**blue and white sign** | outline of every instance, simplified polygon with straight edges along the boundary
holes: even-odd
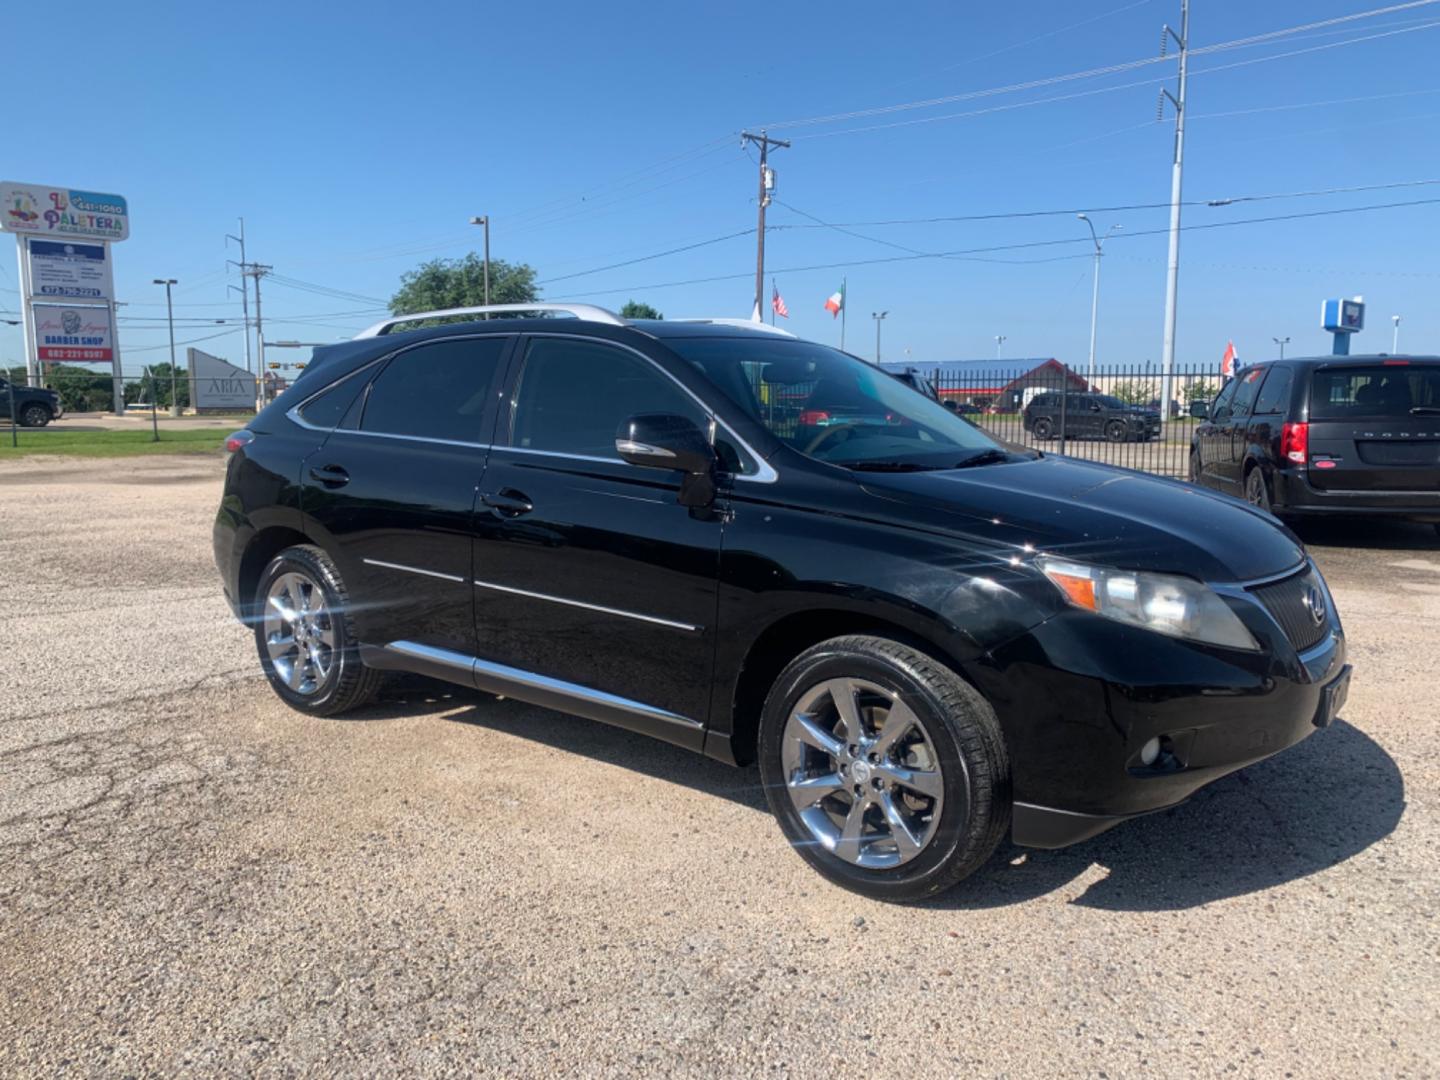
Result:
[[[1361,331],[1364,327],[1365,304],[1359,299],[1332,299],[1324,301],[1322,309],[1322,326],[1327,332],[1348,334]]]
[[[37,300],[59,300],[114,301],[114,288],[108,246],[103,243],[85,243],[50,240],[26,237],[30,262],[31,295]]]

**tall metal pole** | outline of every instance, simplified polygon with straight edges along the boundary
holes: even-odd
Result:
[[[488,214],[483,216],[473,216],[470,220],[470,224],[483,226],[484,233],[483,290],[484,304],[488,306],[491,302],[490,283],[490,223]]]
[[[1097,235],[1093,223],[1083,211],[1076,216],[1086,223],[1090,231],[1094,248],[1094,263],[1089,355],[1087,381],[1093,382],[1095,371],[1097,324],[1101,262],[1104,241],[1113,232],[1123,227],[1116,223],[1108,229],[1103,237]]]
[[[1401,316],[1397,314],[1392,316],[1393,331],[1392,336],[1392,345],[1391,356],[1398,355],[1398,339],[1399,327],[1401,320]]]
[[[760,147],[758,188],[757,257],[754,302],[751,320],[762,323],[764,263],[764,251],[766,224],[766,209],[770,203],[773,186],[773,176],[768,166],[768,148],[772,145],[788,149],[789,141],[770,138],[763,129],[758,136],[747,132],[741,132],[742,145],[748,141]]]
[[[175,279],[153,279],[153,283],[165,286],[167,301],[167,315],[169,330],[171,378],[171,416],[180,416],[180,404],[178,398],[178,389],[174,334],[172,294],[171,290],[173,285],[179,282]]]
[[[875,321],[876,333],[876,363],[879,364],[881,360],[881,328],[883,320],[888,316],[888,311],[872,312],[872,317]]]
[[[1179,34],[1169,27],[1165,27],[1164,34],[1173,37],[1179,47],[1178,76],[1178,96],[1162,89],[1162,94],[1170,99],[1176,111],[1176,125],[1172,169],[1172,183],[1166,301],[1162,364],[1162,422],[1168,422],[1175,357],[1175,341],[1177,312],[1185,110],[1187,78],[1189,0],[1181,0],[1181,22]],[[1166,39],[1162,34],[1162,46]]]
[[[841,326],[840,349],[843,353],[845,346],[846,318],[848,306],[848,278],[842,278],[841,301]]]
[[[226,238],[236,240],[239,246],[241,260],[237,265],[242,269],[242,286],[240,290],[242,294],[242,311],[244,322],[245,354],[247,371],[253,373],[251,350],[250,327],[248,312],[248,282],[243,272],[246,264],[246,258],[244,228],[244,218],[238,218],[239,226],[239,235],[226,234]],[[228,289],[235,289],[232,284]]]
[[[1279,360],[1283,361],[1285,356],[1285,348],[1291,339],[1290,335],[1283,338],[1275,337],[1271,339],[1279,346]]]
[[[996,358],[998,362],[1001,358],[1001,349],[1004,342],[1009,339],[1004,335],[995,335],[996,347]]]

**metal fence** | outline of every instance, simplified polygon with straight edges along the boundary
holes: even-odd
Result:
[[[1178,368],[1172,373],[1168,408],[1162,407],[1163,372],[1155,365],[1113,365],[1096,368],[1093,374],[1051,360],[1034,365],[998,364],[992,368],[967,363],[913,366],[914,376],[932,384],[943,404],[1004,442],[1170,476],[1186,476],[1190,436],[1197,421],[1190,414],[1191,402],[1211,400],[1220,389],[1220,377],[1213,367]]]

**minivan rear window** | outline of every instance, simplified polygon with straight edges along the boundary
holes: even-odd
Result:
[[[1310,419],[1406,418],[1435,411],[1440,414],[1440,364],[1391,363],[1349,367],[1328,367],[1315,370],[1312,377],[1310,404]]]

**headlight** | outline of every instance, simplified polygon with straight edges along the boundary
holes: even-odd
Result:
[[[1237,649],[1258,650],[1260,646],[1232,610],[1208,586],[1186,577],[1153,573],[1123,571],[1051,558],[1040,558],[1036,564],[1072,605],[1117,621],[1179,638]]]

